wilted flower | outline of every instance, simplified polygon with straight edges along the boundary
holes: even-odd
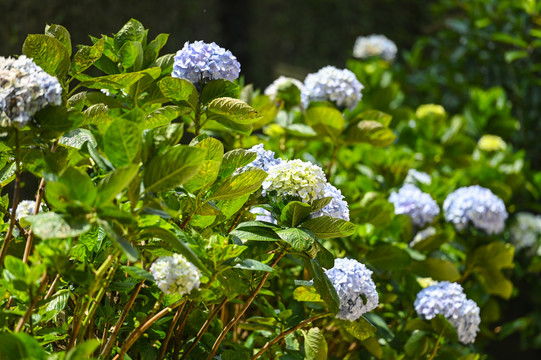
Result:
[[[520,212],[515,215],[514,219],[509,228],[511,237],[511,241],[517,251],[524,249],[531,249],[535,247],[541,239],[541,216],[525,212]]]
[[[340,300],[340,304],[339,311],[336,317],[344,320],[355,321],[363,314],[376,308],[379,302],[379,298],[375,284],[371,278],[372,272],[363,264],[353,259],[340,258],[335,260],[334,267],[325,272],[335,289]]]
[[[15,125],[20,128],[24,127],[30,120],[33,115],[49,104],[60,105],[62,100],[61,96],[62,88],[57,78],[48,74],[30,59],[23,55],[16,59],[0,57],[0,126],[5,127]]]
[[[250,210],[250,213],[256,215],[256,221],[262,221],[277,224],[277,220],[272,216],[271,212],[261,207],[257,207]]]
[[[322,197],[332,197],[332,200],[322,209],[316,212],[311,215],[313,218],[323,216],[329,216],[349,221],[349,207],[347,202],[343,200],[345,198],[341,193],[341,191],[329,183],[327,183],[324,188],[323,195]]]
[[[310,101],[330,101],[341,107],[345,107],[352,109],[356,107],[362,96],[361,92],[364,87],[357,79],[354,73],[346,69],[340,70],[333,66],[325,66],[316,73],[308,74],[304,82],[304,87],[301,96],[301,100],[304,107],[308,107]]]
[[[276,196],[290,196],[300,198],[302,202],[309,203],[316,199],[323,197],[326,180],[325,175],[320,167],[309,162],[304,162],[297,159],[293,160],[283,161],[276,165],[269,167],[267,177],[262,184],[263,196],[270,192],[276,192]]]
[[[257,158],[238,171],[241,172],[254,168],[258,168],[268,172],[270,167],[280,164],[283,161],[279,158],[274,158],[275,153],[270,150],[265,150],[263,144],[258,144],[247,150],[257,154]]]
[[[395,214],[405,214],[409,216],[414,224],[419,227],[422,227],[432,222],[435,217],[439,214],[440,210],[437,204],[429,194],[423,192],[415,186],[411,184],[405,184],[396,192],[391,193],[388,201],[394,204]]]
[[[505,221],[508,216],[505,206],[502,200],[492,193],[489,189],[476,185],[472,186],[464,187],[458,189],[448,195],[444,202],[443,206],[446,221],[454,223],[456,229],[460,231],[465,229],[470,221],[476,228],[483,230],[488,234],[496,234],[502,232],[505,226]]]
[[[417,184],[421,184],[430,185],[431,183],[431,177],[428,173],[418,171],[414,169],[409,169],[406,177],[404,181],[404,183],[416,185]]]
[[[378,56],[387,61],[392,61],[396,57],[397,49],[395,43],[383,35],[378,35],[374,34],[369,36],[363,37],[361,36],[357,38],[354,45],[353,54],[354,57],[362,59],[367,58],[374,56]]]
[[[414,305],[416,311],[421,318],[428,320],[432,319],[438,314],[443,315],[453,326],[457,332],[459,341],[465,344],[473,343],[478,332],[481,319],[479,314],[480,310],[477,304],[472,300],[467,299],[460,284],[443,281],[430,286],[420,291],[417,295]]]
[[[166,256],[158,258],[150,267],[150,271],[155,280],[158,287],[166,294],[178,294],[182,295],[190,293],[195,288],[199,287],[201,274],[197,268],[191,263],[187,261],[185,257],[179,254],[174,254],[171,256]]]
[[[271,84],[265,89],[264,94],[268,96],[272,99],[275,99],[277,95],[279,90],[291,85],[296,86],[301,92],[304,86],[302,82],[296,79],[288,77],[280,76]]]
[[[504,140],[500,137],[495,135],[484,135],[479,139],[478,144],[478,146],[480,150],[492,152],[493,151],[505,150],[505,149],[507,145]]]
[[[192,43],[186,42],[183,48],[177,52],[174,61],[172,77],[186,79],[197,85],[211,80],[222,79],[233,81],[239,77],[240,69],[240,64],[235,57],[230,51],[220,47],[213,42],[209,44],[202,41],[196,41]]]

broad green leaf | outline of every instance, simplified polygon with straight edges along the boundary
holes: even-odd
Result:
[[[236,229],[231,232],[231,235],[236,236],[244,242],[249,241],[266,241],[273,242],[282,240],[279,235],[271,228],[260,226],[244,226],[243,227],[241,223]]]
[[[232,216],[239,211],[249,198],[250,194],[245,195],[241,196],[234,199],[225,200],[221,200],[216,203],[217,206],[225,217],[228,218]]]
[[[287,204],[283,209],[281,215],[281,221],[283,226],[296,227],[300,223],[307,217],[311,214],[311,206],[308,204],[296,201],[292,201]]]
[[[137,72],[132,72],[124,74],[117,74],[109,75],[98,77],[91,77],[84,74],[80,74],[75,77],[81,81],[81,86],[93,89],[103,89],[111,91],[112,90],[120,90],[130,86],[140,80],[147,75],[147,71],[141,71]]]
[[[71,63],[71,74],[77,74],[81,73],[87,69],[91,66],[102,56],[104,48],[104,39],[102,38],[91,46],[80,46],[80,47],[76,54],[75,54]]]
[[[52,212],[45,212],[33,216],[25,217],[24,220],[32,225],[33,232],[40,238],[43,239],[57,238],[59,239],[73,237],[80,235],[91,229],[91,225],[87,222],[85,218],[77,217],[73,217]]]
[[[338,313],[340,301],[334,287],[323,270],[318,262],[314,260],[303,258],[303,264],[305,268],[313,279],[314,286],[319,294],[323,300],[328,306],[330,311],[334,313]]]
[[[49,106],[39,111],[35,116],[36,120],[43,129],[61,132],[69,131],[69,130],[77,128],[83,124],[84,118],[83,114],[78,111],[61,106]]]
[[[307,110],[305,114],[305,122],[310,126],[320,135],[324,136],[328,136],[335,141],[336,141],[344,128],[345,121],[340,111],[330,107],[312,107]]]
[[[150,42],[146,47],[144,53],[144,57],[143,66],[146,67],[150,66],[158,57],[160,51],[166,43],[169,37],[169,34],[162,34],[157,35],[155,39]]]
[[[154,278],[151,273],[150,273],[146,270],[136,266],[121,266],[122,270],[129,274],[132,277],[139,280],[145,280],[154,281]]]
[[[108,158],[115,167],[118,167],[130,165],[134,160],[138,154],[141,144],[141,131],[135,123],[121,119],[116,119],[110,125],[104,135],[103,141],[104,143],[104,151]]]
[[[69,204],[76,204],[81,203],[86,205],[89,207],[93,205],[97,197],[97,190],[94,184],[87,174],[73,167],[70,167],[65,170],[56,182],[48,182],[46,189],[46,193],[47,199],[51,205],[60,209],[64,209]]]
[[[391,124],[392,116],[386,113],[376,110],[368,110],[356,115],[353,121],[364,120],[372,120],[376,121],[380,123],[385,127],[387,127]]]
[[[203,162],[206,153],[204,150],[191,146],[177,145],[154,157],[148,164],[145,169],[144,180],[146,191],[151,192],[155,192],[166,191],[184,183],[197,173]]]
[[[414,331],[410,337],[409,337],[404,346],[404,350],[407,355],[416,358],[421,358],[428,352],[430,344],[430,340],[432,335],[430,332],[424,331]]]
[[[141,43],[136,41],[126,41],[122,46],[119,51],[119,61],[122,66],[126,69],[132,69],[135,71],[141,70],[143,62],[143,48]]]
[[[436,334],[440,334],[449,341],[453,342],[457,342],[457,331],[449,321],[441,314],[437,314],[434,318],[430,320],[431,325],[434,330]]]
[[[518,37],[516,37],[506,33],[492,33],[491,39],[500,42],[519,47],[526,49],[528,47],[528,43],[522,39]]]
[[[67,304],[69,298],[70,292],[68,289],[63,289],[56,292],[53,296],[48,299],[47,305],[45,309],[46,314],[40,321],[47,321],[52,319],[56,317],[59,313],[63,311]]]
[[[499,270],[505,268],[513,268],[514,247],[510,244],[497,241],[484,246],[482,246],[476,249],[471,257],[468,261],[469,266],[473,268],[482,268],[495,269]]]
[[[222,200],[233,199],[243,195],[252,193],[258,189],[268,174],[264,170],[258,169],[254,169],[242,173],[229,178],[223,182],[223,183],[211,196],[208,200]]]
[[[233,98],[237,99],[240,95],[240,91],[239,86],[228,80],[221,79],[217,80],[213,80],[205,84],[202,90],[201,97],[201,101],[204,106],[216,98],[226,97]]]
[[[317,238],[324,239],[329,238],[344,237],[352,235],[355,231],[356,225],[349,222],[345,220],[328,216],[323,216],[311,219],[310,219],[302,223],[302,227],[307,229],[311,231]]]
[[[326,360],[327,358],[328,347],[324,336],[319,328],[315,327],[310,329],[307,333],[303,333],[305,341],[304,345],[305,353],[305,360]]]
[[[110,173],[102,180],[98,186],[98,193],[96,201],[96,205],[99,207],[112,201],[116,196],[119,193],[126,188],[137,174],[139,170],[139,165],[129,165],[129,166],[118,168]]]
[[[523,58],[530,56],[529,55],[528,51],[524,50],[519,50],[517,51],[509,51],[505,52],[504,56],[505,60],[507,63],[511,63],[516,60]]]
[[[332,200],[332,197],[325,197],[323,198],[316,199],[311,203],[312,212],[316,212],[322,209],[328,205]]]
[[[376,331],[376,327],[371,324],[371,323],[362,316],[356,320],[352,322],[344,321],[345,327],[348,332],[356,338],[361,341],[366,339],[373,335]]]
[[[449,261],[437,258],[429,258],[423,261],[414,261],[410,266],[411,270],[420,276],[425,277],[430,277],[438,281],[449,281],[453,282],[460,279],[460,274],[458,270],[453,263]]]
[[[261,117],[259,113],[248,104],[240,100],[228,97],[223,97],[212,100],[207,106],[208,118],[216,121],[220,123],[228,124],[228,121],[242,125],[249,125]]]
[[[280,238],[291,246],[294,251],[305,251],[309,249],[311,245],[315,242],[315,239],[311,233],[304,229],[300,228],[289,228],[276,231]]]
[[[179,143],[183,135],[184,131],[184,123],[174,123],[166,125],[157,127],[147,132],[145,136],[144,153],[144,159],[148,159],[148,156],[153,155],[160,152],[168,147],[174,146]]]
[[[23,54],[30,58],[47,73],[53,76],[57,76],[61,80],[65,77],[68,72],[70,65],[70,56],[65,46],[58,40],[51,36],[40,34],[30,34],[25,41],[22,50]]]
[[[16,167],[16,162],[11,162],[13,163],[9,163],[3,167],[0,171],[0,187],[3,187],[8,184],[15,179]]]
[[[130,19],[120,30],[114,37],[114,46],[117,51],[128,41],[134,41],[142,43],[146,36],[144,27],[140,22],[134,19]]]
[[[411,259],[410,255],[404,250],[392,245],[378,245],[370,252],[366,258],[366,261],[372,265],[380,269],[392,271],[393,270],[400,270],[406,267],[410,263]]]
[[[150,114],[143,120],[141,121],[140,126],[144,129],[149,129],[170,124],[174,120],[178,118],[182,115],[186,115],[188,112],[190,110],[184,107],[172,106],[165,106],[156,110]]]
[[[199,148],[205,151],[205,158],[201,166],[198,171],[189,181],[184,184],[184,188],[193,193],[197,190],[205,190],[211,186],[216,180],[218,176],[224,152],[223,144],[215,138],[209,137],[197,143],[195,147]]]
[[[74,148],[81,150],[86,142],[89,142],[92,146],[96,147],[98,145],[93,133],[86,129],[77,128],[66,133],[61,137],[59,139],[59,144],[62,145]]]
[[[48,357],[47,353],[43,350],[38,341],[31,336],[19,331],[18,333],[6,333],[0,334],[0,358],[6,360],[46,360]]]
[[[488,268],[481,267],[475,269],[475,274],[484,291],[486,291],[488,294],[500,296],[504,299],[509,299],[512,294],[513,287],[513,283],[503,275],[503,273],[499,270]]]
[[[91,339],[79,344],[70,350],[66,355],[65,360],[78,360],[91,359],[93,354],[97,349],[100,344],[100,341],[96,339]]]
[[[60,25],[54,24],[46,25],[45,30],[45,34],[53,37],[59,41],[63,44],[67,51],[69,56],[72,54],[71,37],[67,29]]]
[[[156,60],[152,65],[154,66],[158,66],[162,71],[162,75],[169,75],[171,74],[173,70],[174,58],[175,54],[166,54],[156,59]]]
[[[224,154],[219,176],[222,179],[227,177],[234,173],[237,169],[242,167],[250,163],[257,158],[257,153],[243,149],[234,149]]]
[[[136,248],[113,228],[108,222],[104,220],[99,221],[100,226],[104,229],[107,234],[108,238],[109,238],[118,244],[124,253],[128,260],[135,263],[138,259],[139,254]]]
[[[301,285],[303,286],[296,287],[294,291],[293,296],[296,301],[303,302],[323,302],[322,298],[313,286]]]
[[[170,77],[165,77],[158,84],[160,89],[164,96],[168,98],[173,104],[178,105],[189,105],[192,109],[196,109],[198,102],[198,94],[197,90],[193,84],[188,80]]]
[[[328,250],[322,244],[317,241],[316,241],[312,244],[316,247],[317,253],[316,258],[320,265],[326,269],[330,269],[334,267],[334,262],[335,258],[333,254]]]
[[[28,264],[25,263],[20,259],[14,256],[6,255],[4,262],[4,269],[9,272],[9,277],[26,281],[26,279],[30,270]]]
[[[362,120],[357,123],[352,123],[345,132],[346,136],[346,143],[358,143],[362,142],[370,144],[374,146],[383,147],[390,145],[395,141],[396,135],[391,130],[380,123],[380,122],[372,120]]]
[[[256,260],[250,259],[245,259],[238,263],[233,267],[246,270],[257,271],[274,272],[273,268],[263,263]]]

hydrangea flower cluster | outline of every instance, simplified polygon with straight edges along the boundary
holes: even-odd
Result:
[[[159,257],[150,267],[150,271],[155,280],[158,287],[166,294],[178,294],[182,295],[190,293],[195,288],[199,287],[201,274],[198,269],[183,256],[179,254],[174,254],[170,256]]]
[[[262,184],[263,196],[268,192],[276,192],[277,196],[286,196],[299,197],[302,202],[309,203],[316,199],[323,197],[325,184],[327,183],[325,175],[322,169],[316,165],[296,159],[294,160],[283,161],[276,165],[269,167],[267,177]]]
[[[364,37],[361,36],[356,39],[353,50],[353,56],[357,58],[363,59],[368,58],[374,56],[378,56],[387,61],[392,61],[396,57],[397,49],[396,44],[383,35],[372,34],[372,35]]]
[[[0,57],[0,126],[5,127],[14,125],[20,128],[24,127],[30,120],[33,115],[49,104],[60,105],[62,100],[62,88],[57,78],[48,74],[30,59],[23,55],[16,59],[12,58]]]
[[[262,221],[277,224],[277,220],[272,216],[271,212],[261,207],[257,207],[250,210],[250,212],[256,216],[256,221]]]
[[[241,172],[249,170],[252,168],[258,168],[268,172],[270,167],[280,164],[283,161],[279,158],[274,158],[275,153],[270,150],[265,150],[263,144],[257,144],[248,150],[257,154],[256,159],[238,171]]]
[[[430,185],[431,183],[431,177],[428,173],[418,171],[414,169],[409,169],[406,178],[405,177],[404,183],[417,185],[415,184],[421,184]]]
[[[304,107],[308,107],[310,101],[329,101],[334,102],[337,106],[352,109],[356,107],[362,96],[361,92],[364,87],[357,79],[354,73],[347,69],[340,70],[333,66],[325,66],[316,73],[308,74],[304,82],[304,87],[301,93],[301,101]]]
[[[423,227],[432,222],[435,217],[441,212],[437,204],[429,194],[423,192],[414,185],[410,184],[405,184],[396,192],[391,193],[388,201],[394,204],[395,214],[407,214],[412,220],[413,224],[419,227]]]
[[[427,239],[435,235],[436,235],[437,231],[433,226],[430,226],[416,233],[416,234],[413,239],[409,244],[409,247],[413,247],[417,244],[422,242]]]
[[[517,251],[524,249],[530,249],[536,246],[541,239],[541,216],[524,212],[520,212],[515,215],[515,219],[510,228],[511,241]]]
[[[446,221],[452,222],[457,230],[461,231],[467,228],[469,221],[477,228],[483,230],[488,234],[496,234],[502,232],[505,226],[505,221],[508,216],[505,206],[502,200],[492,193],[489,189],[476,185],[472,186],[464,187],[458,189],[448,195],[444,202],[443,206]]]
[[[275,99],[277,95],[279,90],[284,87],[291,85],[291,84],[295,86],[302,92],[304,86],[302,82],[296,79],[284,76],[280,76],[271,84],[264,90],[264,94],[268,96],[272,99]]]
[[[497,151],[504,150],[506,149],[507,145],[504,140],[500,137],[499,136],[486,134],[481,137],[478,142],[478,146],[481,150],[489,152],[493,152]]]
[[[337,318],[352,321],[357,320],[361,315],[374,309],[378,306],[379,298],[375,284],[371,278],[372,272],[363,264],[353,259],[341,258],[335,260],[334,267],[325,272],[335,289],[340,300],[340,304],[339,311],[336,316]],[[364,296],[366,301],[362,300]]]
[[[172,77],[186,79],[197,85],[211,80],[222,79],[233,81],[239,77],[240,69],[240,64],[231,52],[219,46],[213,42],[209,44],[202,41],[196,41],[192,43],[186,42],[183,48],[177,52],[174,61]]]
[[[33,215],[36,202],[32,200],[23,200],[18,203],[15,216],[16,219],[19,220],[25,217]]]
[[[349,207],[347,202],[342,199],[346,198],[342,195],[341,191],[329,183],[327,183],[324,188],[323,193],[323,197],[332,197],[332,200],[322,209],[312,214],[311,217],[329,216],[349,221]]]
[[[438,314],[443,315],[453,326],[457,332],[459,341],[465,344],[473,343],[478,332],[481,319],[479,314],[480,310],[477,304],[472,300],[467,299],[460,284],[444,281],[438,282],[420,291],[417,295],[414,305],[416,311],[421,318],[429,320],[433,318]]]

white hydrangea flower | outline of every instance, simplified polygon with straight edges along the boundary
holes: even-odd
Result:
[[[405,214],[409,216],[414,224],[419,227],[422,227],[432,222],[437,215],[439,214],[440,210],[437,204],[429,194],[423,192],[414,185],[410,184],[405,184],[396,192],[391,193],[388,201],[394,204],[395,214]]]
[[[404,183],[416,185],[419,184],[430,185],[431,183],[431,177],[428,173],[418,171],[414,169],[409,169],[406,177],[404,181]]]
[[[239,170],[238,173],[243,172],[251,169],[252,168],[258,168],[268,172],[270,167],[280,164],[283,161],[279,158],[274,158],[275,153],[270,150],[265,150],[263,144],[258,144],[247,150],[257,154],[256,159]]]
[[[509,229],[510,231],[510,238],[512,243],[518,252],[520,249],[531,249],[537,246],[541,239],[541,216],[525,212],[520,212],[515,214],[515,218]]]
[[[430,226],[416,233],[416,234],[412,241],[409,244],[410,248],[421,242],[432,236],[434,236],[437,232],[436,228],[432,227],[434,226]]]
[[[268,96],[274,100],[276,97],[280,89],[289,85],[292,84],[298,88],[302,92],[304,86],[302,82],[296,79],[288,77],[280,76],[271,84],[264,90],[264,94]]]
[[[457,332],[459,341],[465,344],[473,343],[477,334],[481,320],[479,314],[480,310],[477,304],[472,300],[467,299],[460,284],[445,281],[438,282],[420,291],[417,295],[414,305],[417,314],[424,319],[428,320],[432,319],[438,314],[443,315],[453,326]]]
[[[283,161],[276,165],[269,167],[267,177],[262,184],[262,193],[264,197],[269,192],[275,192],[277,196],[290,196],[300,198],[302,202],[309,203],[316,199],[323,197],[325,184],[327,183],[325,175],[323,171],[320,167],[309,162],[304,162],[297,159],[293,160]]]
[[[23,200],[18,203],[15,217],[18,221],[19,220],[25,217],[33,215],[34,210],[36,203],[35,201],[31,200]]]
[[[363,264],[353,259],[341,258],[335,260],[334,267],[325,272],[335,289],[340,300],[340,304],[339,311],[336,316],[337,318],[352,321],[357,320],[361,315],[374,309],[378,306],[379,298],[375,284],[371,278],[372,272]]]
[[[16,59],[0,57],[0,126],[5,127],[14,125],[20,128],[24,127],[37,112],[49,104],[60,105],[62,100],[61,96],[62,88],[57,78],[48,74],[30,59],[23,55]]]
[[[349,207],[347,202],[342,199],[346,198],[341,194],[341,191],[329,183],[327,183],[324,188],[323,197],[332,197],[332,200],[322,209],[312,214],[311,217],[314,218],[322,216],[329,216],[349,221]]]
[[[251,213],[256,215],[256,221],[262,221],[277,224],[277,220],[272,216],[271,212],[261,207],[257,207],[250,210]]]
[[[362,97],[361,91],[364,87],[358,80],[353,72],[347,69],[338,69],[333,66],[325,66],[316,73],[308,74],[304,82],[304,87],[301,93],[301,101],[304,108],[308,107],[310,101],[330,101],[334,103],[339,107],[346,107],[350,109],[355,108]]]
[[[469,221],[477,228],[483,230],[488,234],[497,234],[502,232],[505,226],[505,221],[508,216],[505,206],[502,200],[492,193],[489,189],[476,185],[472,186],[464,187],[458,189],[448,195],[444,202],[443,206],[446,221],[452,222],[457,230],[461,231],[467,228]]]
[[[199,270],[183,256],[179,254],[174,254],[170,256],[159,257],[150,267],[150,271],[158,287],[166,294],[179,294],[181,295],[188,294],[194,289],[199,287],[201,274]]]
[[[391,61],[395,59],[397,52],[397,47],[395,43],[383,35],[372,34],[372,35],[364,37],[362,36],[358,37],[355,42],[353,52],[353,56],[357,58],[363,59],[368,58],[374,56],[378,56],[387,61]]]

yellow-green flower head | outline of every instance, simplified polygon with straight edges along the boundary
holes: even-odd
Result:
[[[495,151],[505,150],[505,149],[507,145],[504,140],[500,137],[495,135],[484,135],[479,139],[478,144],[478,146],[481,150],[490,152]]]
[[[416,111],[416,117],[421,120],[431,120],[436,121],[443,120],[447,115],[445,110],[442,105],[432,104],[425,104],[418,107]]]
[[[320,167],[309,162],[305,162],[297,159],[296,160],[282,161],[279,165],[271,166],[268,170],[268,176],[262,184],[263,192],[264,197],[268,193],[275,192],[277,196],[288,196],[300,198],[302,202],[309,203],[318,198],[324,197],[325,184],[327,183],[325,175],[323,171]]]

